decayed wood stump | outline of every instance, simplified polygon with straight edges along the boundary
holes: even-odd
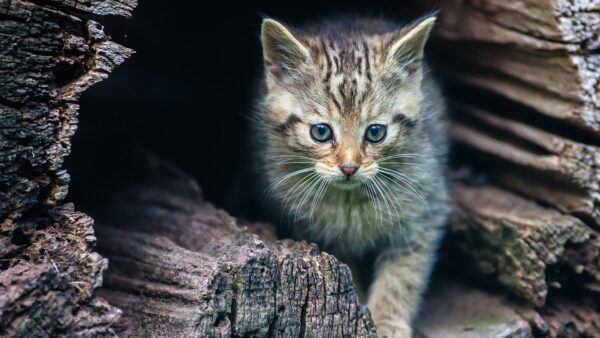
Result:
[[[440,288],[428,299],[428,303],[425,305],[426,313],[418,324],[418,333],[424,338],[450,337],[533,337],[534,329],[525,315],[530,312],[512,303],[502,296],[487,293],[476,289],[470,288],[451,282]]]
[[[202,199],[200,189],[193,180],[166,163],[151,158],[148,178],[138,186],[118,194],[107,222],[99,222],[97,229],[101,252],[109,258],[111,263],[101,296],[123,310],[124,320],[118,325],[123,336],[147,335],[192,337],[265,336],[276,337],[376,337],[375,330],[368,310],[359,304],[349,268],[331,255],[320,251],[315,245],[287,240],[276,241],[274,227],[263,224],[244,224]]]
[[[61,204],[66,194],[69,175],[61,166],[70,149],[70,139],[76,129],[78,106],[76,102],[80,94],[90,86],[106,78],[113,69],[131,55],[132,51],[113,42],[104,34],[102,26],[93,20],[84,20],[72,14],[75,10],[99,14],[112,14],[128,16],[135,5],[135,0],[115,1],[46,1],[42,3],[17,0],[2,0],[0,4],[0,319],[0,336],[28,337],[114,335],[111,326],[119,316],[120,311],[94,295],[94,290],[102,284],[102,274],[109,262],[93,251],[95,240],[91,218],[75,210],[71,204]]]

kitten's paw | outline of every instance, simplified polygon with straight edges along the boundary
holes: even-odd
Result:
[[[401,323],[384,322],[382,323],[376,324],[376,331],[379,338],[412,338],[412,329],[407,324]]]

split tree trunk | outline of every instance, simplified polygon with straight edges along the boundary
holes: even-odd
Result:
[[[0,336],[182,335],[194,336],[375,336],[368,310],[358,303],[348,268],[311,244],[275,240],[272,226],[242,223],[204,201],[195,182],[169,165],[150,158],[150,181],[119,193],[114,201],[113,214],[104,224],[96,224],[103,252],[112,264],[100,291],[108,261],[94,251],[95,237],[91,218],[64,203],[69,176],[61,167],[77,124],[78,96],[132,54],[131,50],[110,41],[96,21],[79,19],[80,14],[130,16],[136,0],[44,1],[0,0],[0,253]],[[486,0],[448,0],[437,3],[443,10],[434,54],[445,61],[437,64],[447,82],[454,113],[452,131],[462,167],[453,173],[455,208],[450,241],[471,263],[472,268],[500,290],[500,294],[481,290],[460,276],[454,283],[435,283],[416,330],[423,336],[566,336],[580,334],[597,337],[600,330],[600,259],[599,158],[600,136],[599,60],[600,3],[596,1]]]

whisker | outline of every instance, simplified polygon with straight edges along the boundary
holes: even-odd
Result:
[[[300,201],[301,200],[305,193],[315,181],[318,181],[319,177],[319,175],[315,173],[310,179],[306,181],[298,192],[294,194],[294,198],[289,209],[288,210],[288,219],[287,221],[289,226],[290,220],[290,218],[293,214],[296,218],[297,212],[296,205],[299,200],[298,200],[300,197]],[[287,207],[287,203],[286,201],[286,205]]]
[[[370,181],[372,182],[374,186],[379,192],[381,197],[385,197],[385,195],[380,187],[378,182],[375,180]],[[383,198],[383,200],[385,204],[387,209],[387,213],[388,217],[391,217],[391,211],[388,202],[386,198]]]
[[[300,169],[292,172],[284,176],[273,183],[268,187],[265,193],[265,199],[269,199],[271,195],[278,186],[282,183],[288,179],[292,177],[306,172],[312,171],[314,170],[313,166],[308,168]]]
[[[384,157],[377,160],[376,162],[381,162],[389,159],[400,158],[408,158],[415,159],[420,157],[420,154],[401,153],[397,154],[396,154]]]
[[[280,161],[282,162],[270,163],[264,166],[267,168],[269,168],[281,165],[292,164],[312,164],[315,162],[301,161],[295,161],[289,162],[291,161]]]
[[[303,159],[308,160],[314,163],[316,161],[315,159],[304,156],[299,155],[287,154],[276,154],[278,155],[273,155],[265,157],[267,159],[282,158],[282,157],[286,158]]]
[[[368,185],[368,181],[364,181],[362,182],[361,182],[371,205],[373,207],[375,214],[375,219],[377,219],[377,210],[375,206],[375,202],[373,197],[371,193],[370,186]]]
[[[399,206],[399,202],[396,197],[396,194],[395,194],[391,191],[389,187],[387,187],[381,179],[377,176],[377,175],[373,177],[374,179],[379,181],[382,188],[386,194],[386,196],[390,199],[390,203],[392,206],[396,215],[398,221],[400,220],[400,216],[398,215],[398,211],[395,204],[393,203],[392,196],[395,200],[397,205]]]
[[[381,166],[386,165],[398,165],[415,166],[419,166],[421,165],[417,163],[403,162],[396,162],[398,161],[391,162],[387,161],[379,162],[380,161],[376,162]]]
[[[381,173],[398,180],[402,183],[406,185],[415,195],[419,198],[427,210],[428,213],[431,217],[431,212],[429,204],[425,197],[417,187],[406,179],[410,180],[414,182],[414,180],[410,179],[409,177],[398,172],[391,171],[387,170],[382,170]],[[404,189],[406,192],[410,193],[408,190]],[[403,187],[397,183],[399,187]],[[393,180],[390,181],[394,182]]]
[[[379,167],[380,171],[385,172],[396,175],[399,177],[404,179],[407,180],[407,181],[417,185],[420,185],[420,183],[414,180],[414,179],[407,175],[399,171],[384,167]]]
[[[373,182],[369,181],[369,185],[370,187],[375,200],[377,203],[377,208],[379,212],[379,222],[382,223],[383,221],[383,211],[381,205],[381,201],[377,194],[375,187]]]
[[[281,207],[280,219],[280,223],[283,224],[283,218],[284,212],[288,210],[287,207],[290,201],[295,195],[297,190],[303,188],[311,180],[318,175],[316,172],[313,172],[308,174],[297,182],[283,197],[284,202]]]
[[[326,191],[329,184],[329,182],[325,180],[322,180],[322,182],[319,187],[317,191],[316,196],[313,200],[309,216],[311,226],[312,225],[314,225],[314,220],[313,216],[315,208],[324,196]]]
[[[322,178],[319,176],[315,182],[311,185],[309,189],[306,190],[306,192],[300,201],[298,205],[296,210],[301,211],[305,204],[309,195],[310,195],[316,186],[321,183]],[[294,227],[297,223],[299,212],[296,212],[294,218]]]
[[[396,203],[396,204],[400,211],[400,215],[398,215],[398,211],[394,205],[394,209],[396,213],[398,224],[398,228],[401,234],[403,232],[402,225],[402,221],[404,218],[404,213],[400,202],[398,199],[397,194],[394,193],[391,189],[391,188],[384,184],[383,183],[380,178],[377,175],[373,178],[380,181],[383,188],[388,190],[388,191],[391,197],[392,196]]]

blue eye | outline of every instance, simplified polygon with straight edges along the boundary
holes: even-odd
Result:
[[[312,138],[316,141],[320,143],[326,142],[332,139],[333,137],[333,133],[331,129],[328,125],[324,124],[319,124],[311,126],[310,133]]]
[[[377,124],[375,124],[368,127],[365,136],[365,140],[368,142],[375,144],[382,142],[386,135],[386,127],[383,125]]]

